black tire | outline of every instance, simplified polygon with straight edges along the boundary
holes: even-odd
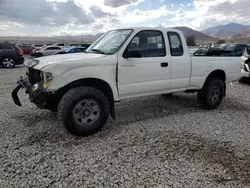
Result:
[[[4,68],[14,68],[16,63],[14,59],[9,57],[4,57],[3,59],[2,57],[2,62],[1,63]],[[12,61],[12,65],[11,66],[7,66],[5,63],[5,59],[6,61],[7,59],[11,61]]]
[[[37,52],[36,57],[42,57],[44,55],[42,53],[38,53]]]
[[[165,98],[169,98],[173,96],[173,93],[168,93],[170,94],[162,94],[161,96]]]
[[[222,79],[214,77],[210,78],[205,82],[205,83],[203,87],[197,94],[197,98],[199,106],[204,109],[211,110],[216,108],[219,106],[223,99],[225,91],[225,84]]]
[[[240,79],[239,82],[244,84],[249,83],[250,83],[250,78],[248,77],[244,77]]]
[[[57,111],[58,120],[62,122],[70,133],[77,136],[88,136],[93,134],[99,131],[106,123],[109,116],[109,102],[107,98],[102,92],[95,88],[91,87],[85,87],[81,86],[81,87],[74,88],[70,90],[64,95],[59,103]],[[98,106],[99,110],[98,117],[93,123],[93,124],[89,126],[89,125],[80,126],[76,121],[73,116],[74,109],[79,103],[80,102],[85,99],[87,100],[91,100],[95,101]],[[83,110],[81,108],[81,115]]]
[[[46,102],[45,109],[49,110],[53,112],[57,112],[57,104],[53,103],[47,103]]]

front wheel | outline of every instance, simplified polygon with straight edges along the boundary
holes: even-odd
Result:
[[[79,136],[88,136],[93,134],[99,131],[106,123],[109,116],[109,102],[106,96],[100,91],[95,88],[91,87],[78,87],[72,89],[65,94],[61,100],[58,106],[58,119],[63,123],[70,133]]]
[[[211,78],[209,79],[208,79],[201,90],[197,93],[197,97],[199,106],[205,109],[211,110],[216,108],[219,106],[223,99],[225,91],[225,84],[222,79],[218,78]]]
[[[3,58],[2,63],[3,67],[6,68],[14,68],[15,67],[15,63],[14,59],[10,58]]]

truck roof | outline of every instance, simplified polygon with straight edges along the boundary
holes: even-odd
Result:
[[[176,29],[169,28],[155,27],[126,27],[122,28],[115,29],[113,30],[128,29],[132,29],[136,31],[145,30],[163,30],[177,32],[182,32],[180,30]]]

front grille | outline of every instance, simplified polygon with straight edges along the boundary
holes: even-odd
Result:
[[[28,79],[30,84],[33,85],[38,82],[41,82],[42,81],[41,74],[40,75],[41,71],[40,70],[36,70],[32,68],[29,68],[27,72]]]

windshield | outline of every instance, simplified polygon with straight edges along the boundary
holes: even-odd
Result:
[[[87,49],[88,54],[89,53],[99,53],[106,54],[110,55],[116,53],[122,45],[125,42],[132,32],[132,30],[128,29],[130,30],[116,30],[110,31],[104,34],[94,43]]]
[[[236,46],[237,45],[232,44],[230,45],[228,45],[223,48],[224,50],[229,51],[234,51],[234,50]]]
[[[225,44],[220,44],[216,47],[219,48],[224,49],[228,44],[223,43]]]

